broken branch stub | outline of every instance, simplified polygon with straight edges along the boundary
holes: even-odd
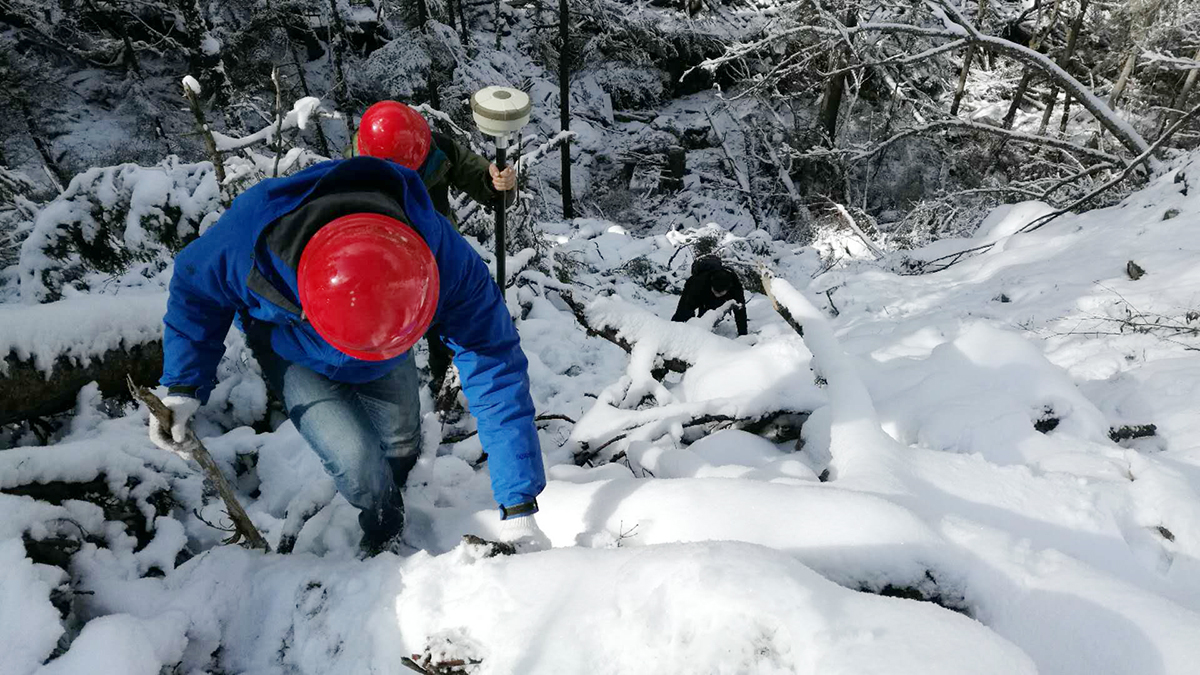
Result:
[[[252,522],[238,500],[236,494],[207,449],[189,426],[184,441],[177,443],[173,443],[176,454],[195,459],[215,486],[226,506],[227,512],[234,526],[234,534],[224,543],[231,544],[240,543],[244,540],[247,547],[270,552],[270,546]],[[127,378],[127,384],[133,397],[144,403],[163,429],[171,428],[172,412],[149,388],[137,386],[131,378]]]

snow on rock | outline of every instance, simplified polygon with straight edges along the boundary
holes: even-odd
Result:
[[[366,563],[324,561],[303,557],[269,559],[227,547],[184,565],[168,583],[109,583],[97,588],[97,595],[146,618],[187,612],[198,644],[221,643],[220,668],[240,673],[285,668],[300,673],[393,671],[398,659],[432,645],[441,656],[479,658],[478,673],[640,672],[648,667],[660,673],[994,673],[1006,675],[1037,672],[1023,652],[970,619],[931,605],[856,593],[829,582],[788,555],[758,546],[727,541],[599,550],[579,548],[477,562],[464,547],[436,557],[420,554],[398,560],[389,554]],[[188,650],[183,668],[209,668],[207,647]]]
[[[889,432],[903,443],[954,452],[980,452],[991,461],[1000,464],[1032,464],[1055,453],[1069,451],[1104,451],[1110,444],[1107,438],[1108,424],[1101,412],[1081,394],[1064,371],[1050,363],[1035,345],[1017,334],[977,322],[966,326],[960,336],[933,349],[927,360],[894,361],[876,388],[890,403],[880,412]],[[1037,432],[1040,423],[1045,433]]]
[[[37,675],[73,675],[84,672],[97,675],[159,675],[163,668],[179,662],[187,642],[185,635],[188,628],[186,616],[181,612],[159,614],[152,620],[143,620],[127,615],[113,615],[101,617],[87,623],[65,654],[33,672]]]
[[[0,333],[0,354],[11,354],[20,360],[30,360],[49,377],[59,356],[85,366],[107,351],[142,344],[159,339],[162,333],[162,319],[166,309],[166,293],[129,293],[114,296],[92,295],[75,297],[48,304],[28,306],[0,303],[0,324],[5,327]],[[0,371],[6,371],[6,366],[0,360]]]
[[[58,570],[37,565],[25,558],[24,546],[19,538],[7,538],[8,534],[0,534],[0,652],[3,656],[3,672],[13,675],[29,675],[35,672],[51,653],[64,629],[60,622],[58,611],[51,605],[49,597],[51,590],[60,583],[65,574]],[[10,511],[4,509],[6,521]]]
[[[836,586],[785,555],[760,547],[734,543],[706,543],[603,551],[565,550],[464,567],[439,558],[412,570],[395,604],[399,633],[413,637],[434,634],[441,626],[460,626],[482,648],[483,672],[561,673],[566,672],[623,673],[650,671],[658,673],[1034,673],[1035,667],[1022,652],[966,618],[928,605],[910,609],[901,601],[858,594]],[[505,608],[511,597],[526,598],[526,606],[518,611]],[[535,651],[519,636],[537,635]],[[584,622],[560,620],[565,616],[587,617]]]

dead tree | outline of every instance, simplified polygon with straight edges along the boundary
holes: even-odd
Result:
[[[1088,5],[1089,0],[1080,0],[1080,7],[1072,23],[1068,33],[1066,45],[1058,60],[1058,66],[1065,71],[1071,62]],[[1045,133],[1053,113],[1059,89],[1056,83],[1052,82],[1044,100],[1045,108],[1039,130],[1039,134]],[[1069,93],[1066,97],[1069,101]],[[1064,106],[1068,105],[1064,101]]]
[[[818,115],[818,120],[825,132],[828,143],[832,146],[835,142],[838,116],[845,89],[845,81],[848,71],[844,69],[846,49],[842,48],[831,53],[830,58],[833,72],[827,80],[822,96],[822,102]],[[857,22],[857,13],[852,9],[847,11],[845,26],[854,26]]]
[[[184,22],[184,30],[182,39],[188,58],[188,72],[193,73],[198,77],[202,90],[211,94],[213,105],[225,115],[226,128],[232,132],[235,128],[235,119],[230,116],[230,105],[232,101],[232,87],[226,74],[226,68],[219,50],[214,52],[206,48],[213,40],[210,33],[210,27],[198,0],[177,0],[177,5]]]
[[[203,138],[218,181],[218,185],[224,186],[226,178],[223,160],[202,109],[196,92],[185,82],[182,86],[186,98],[196,120],[197,128]],[[223,201],[228,202],[228,197],[223,194]]]
[[[847,27],[804,24],[781,30],[759,40],[735,46],[721,56],[705,61],[697,67],[712,71],[719,67],[745,58],[751,54],[773,48],[776,44],[803,35],[823,36],[831,40],[848,39],[860,34],[909,35],[935,40],[945,40],[956,47],[973,45],[981,49],[987,49],[1036,69],[1080,102],[1098,121],[1107,132],[1112,134],[1131,156],[1137,156],[1149,147],[1145,139],[1101,101],[1092,94],[1091,90],[1068,73],[1062,72],[1049,57],[1027,47],[1002,38],[984,34],[963,17],[956,4],[945,0],[932,0],[929,4],[937,15],[944,18],[940,27],[911,23],[869,22]],[[942,45],[905,59],[906,64],[941,53],[947,45]],[[877,66],[894,62],[898,59],[888,59],[877,63],[859,63],[852,67],[860,68]],[[776,78],[790,74],[790,70],[780,69],[763,82],[775,82]]]
[[[289,51],[292,58],[293,65],[296,70],[303,94],[306,96],[312,96],[311,90],[304,72],[303,65],[300,60],[294,41],[289,38],[288,37],[288,44]],[[318,147],[322,155],[326,157],[332,157],[330,147],[319,118],[314,125],[314,129],[317,137]]]
[[[1011,129],[1015,120],[1016,115],[1024,99],[1026,91],[1033,76],[1034,70],[1031,66],[1026,66],[1023,73],[1003,122],[1004,128]],[[1050,18],[1043,27],[1041,23],[1042,3],[1038,3],[1038,15],[1034,33],[1030,43],[1029,47],[1035,51],[1039,50],[1042,42],[1057,23],[1059,15],[1061,0],[1054,0]]]
[[[1172,108],[1177,111],[1176,116],[1183,115],[1182,111],[1185,104],[1200,75],[1200,68],[1191,68],[1188,73],[1177,95],[1172,102]],[[1191,60],[1200,62],[1200,48],[1197,49]]]
[[[571,310],[578,323],[591,335],[603,338],[616,345],[628,353],[632,352],[634,345],[622,337],[616,329],[608,326],[595,327],[588,318],[584,305],[573,297],[570,292],[559,288],[558,293]],[[683,360],[667,358],[663,360],[663,367],[667,370],[680,373],[684,373],[690,364]]]
[[[459,16],[461,23],[461,41],[463,46],[467,47],[469,43],[469,29],[467,13],[467,7],[463,0],[448,0],[448,2],[457,2]]]
[[[976,49],[975,44],[969,44],[965,53],[962,67],[960,71],[959,79],[955,94],[949,114],[956,117],[963,97],[971,65]],[[982,30],[986,15],[988,6],[987,0],[979,0],[978,10],[976,18],[976,28]]]

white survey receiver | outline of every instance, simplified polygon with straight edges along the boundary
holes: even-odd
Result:
[[[489,86],[478,91],[471,97],[471,106],[475,122],[482,133],[489,136],[506,139],[529,123],[531,110],[531,101],[526,93],[514,88],[499,86]]]
[[[489,86],[478,91],[471,97],[471,106],[474,120],[483,134],[494,138],[496,153],[495,167],[503,172],[507,165],[507,150],[512,136],[529,123],[531,111],[531,101],[526,93],[514,88],[499,86]],[[496,280],[502,295],[506,286],[506,196],[498,195],[496,205],[495,242],[496,248]]]

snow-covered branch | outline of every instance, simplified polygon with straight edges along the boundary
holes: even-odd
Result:
[[[839,155],[850,161],[861,161],[869,159],[884,151],[899,141],[912,136],[943,131],[954,131],[963,133],[974,132],[990,134],[1004,137],[1015,141],[1050,147],[1085,156],[1108,163],[1120,165],[1124,164],[1121,158],[1094,148],[1074,144],[1060,139],[1014,131],[995,126],[956,119],[944,119],[905,129],[869,148],[857,149],[816,149],[809,152],[808,156],[818,156]]]
[[[233,152],[262,143],[274,143],[283,131],[299,128],[306,129],[311,118],[342,119],[342,114],[324,109],[320,98],[309,96],[298,100],[282,120],[277,119],[258,131],[245,137],[235,138],[216,132],[212,132],[218,151],[225,153]]]
[[[525,171],[526,169],[539,161],[552,150],[577,135],[575,131],[560,131],[555,136],[531,151],[520,156],[518,160],[518,165],[519,171]]]
[[[882,60],[852,64],[822,75],[829,76],[869,67],[888,65],[908,65],[925,60],[946,52],[954,51],[967,45],[968,41],[965,39],[961,39],[928,49],[916,54],[897,54]]]
[[[1028,232],[1039,229],[1058,217],[1076,209],[1086,204],[1096,197],[1124,180],[1141,164],[1150,159],[1154,151],[1164,144],[1182,127],[1200,114],[1200,104],[1178,120],[1141,154],[1127,165],[1122,172],[1101,186],[1067,206],[1054,212],[1041,217],[1022,228],[1019,232]]]
[[[1083,105],[1133,156],[1143,153],[1149,146],[1143,137],[1125,120],[1116,114],[1112,108],[1048,56],[1030,48],[1002,38],[983,34],[972,26],[952,4],[943,0],[935,0],[927,4],[938,8],[934,14],[942,19],[947,28],[936,28],[911,24],[890,22],[869,22],[854,26],[831,27],[816,25],[795,26],[753,42],[735,44],[722,55],[702,62],[698,67],[714,72],[719,66],[744,58],[753,53],[770,48],[780,42],[807,34],[836,39],[869,33],[902,34],[950,40],[957,43],[982,47],[1009,57],[1041,72]]]
[[[438,120],[449,126],[456,134],[461,136],[470,137],[470,133],[458,126],[448,114],[434,108],[428,104],[422,103],[411,107],[424,115]]]
[[[1140,54],[1143,61],[1143,65],[1155,65],[1170,70],[1183,71],[1200,70],[1200,61],[1182,57],[1178,57],[1159,52],[1147,51]]]

